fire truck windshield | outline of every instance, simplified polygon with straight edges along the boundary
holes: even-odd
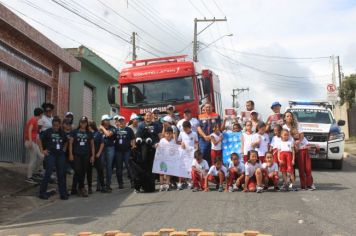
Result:
[[[194,100],[193,85],[192,77],[181,77],[177,78],[169,79],[162,80],[150,81],[139,83],[126,84],[122,85],[122,106],[131,107],[139,106],[144,105],[151,105],[164,103],[169,102],[175,103],[176,102],[182,102]]]

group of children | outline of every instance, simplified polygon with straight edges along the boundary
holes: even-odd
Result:
[[[222,156],[222,146],[223,136],[218,124],[214,126],[214,131],[211,135],[211,167],[203,157],[202,153],[197,149],[198,138],[195,132],[191,130],[190,124],[187,120],[183,124],[184,130],[180,134],[176,142],[184,148],[190,146],[196,149],[192,163],[191,178],[191,185],[194,192],[201,191],[209,191],[209,183],[216,183],[216,189],[220,192],[226,191],[231,192],[240,190],[244,192],[255,192],[260,193],[272,186],[275,191],[297,191],[295,183],[295,170],[294,166],[298,163],[301,190],[315,190],[311,173],[311,160],[308,153],[309,145],[307,140],[298,128],[292,113],[288,112],[284,115],[284,125],[274,124],[272,133],[267,132],[267,126],[263,121],[259,121],[255,128],[257,132],[252,132],[252,121],[246,121],[242,131],[240,124],[238,128],[234,128],[232,132],[242,132],[241,137],[241,153],[232,153],[230,159],[227,163],[223,163]],[[176,143],[173,137],[173,130],[167,127],[159,145],[163,145],[168,142],[172,143]],[[165,175],[161,175],[160,182],[160,191],[169,190],[170,177]],[[178,189],[181,189],[181,182],[186,181],[179,177]],[[280,172],[282,177],[282,185],[279,184],[279,176]],[[188,137],[183,139],[180,137]]]

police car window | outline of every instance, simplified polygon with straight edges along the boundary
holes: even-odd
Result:
[[[293,113],[298,122],[305,123],[312,123],[331,124],[333,121],[332,116],[328,110],[327,110],[307,109],[291,109],[290,111]]]

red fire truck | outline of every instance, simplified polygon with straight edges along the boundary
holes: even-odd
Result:
[[[132,61],[126,62],[134,66],[122,70],[119,77],[119,105],[120,113],[128,120],[133,112],[139,115],[141,115],[148,111],[152,111],[154,108],[158,108],[162,114],[166,113],[166,106],[170,104],[175,107],[175,112],[182,116],[184,109],[188,108],[192,111],[192,115],[196,117],[200,112],[200,107],[204,102],[211,101],[216,112],[220,114],[222,110],[220,88],[220,82],[218,76],[208,69],[198,70],[196,64],[191,61],[186,61],[186,55],[180,56],[174,56]],[[108,93],[109,103],[114,103],[114,89],[110,88]]]

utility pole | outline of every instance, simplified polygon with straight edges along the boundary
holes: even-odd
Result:
[[[332,76],[332,84],[336,85],[336,81],[335,66],[335,56],[333,55],[331,56],[332,64],[332,71],[333,69]]]
[[[134,62],[137,58],[136,49],[136,37],[137,33],[135,32],[133,32],[132,35],[132,59]],[[133,64],[133,66],[136,66],[136,64]]]
[[[342,80],[341,71],[340,60],[338,55],[337,58],[338,70],[339,84],[339,89],[341,86]]]
[[[238,88],[231,90],[233,91],[232,98],[233,96],[233,100],[232,107],[235,108],[236,108],[236,105],[235,100],[237,100],[238,95],[245,91],[249,91],[249,88]],[[236,95],[235,93],[236,91]]]
[[[195,18],[194,21],[194,29],[193,46],[193,60],[194,62],[198,62],[198,41],[197,39],[199,34],[200,34],[213,24],[213,23],[218,22],[227,21],[227,19],[226,18],[222,19],[218,19],[214,18],[213,19],[209,19],[203,18],[205,19],[199,19]],[[204,29],[199,32],[198,33],[197,24],[200,22],[210,22]]]

